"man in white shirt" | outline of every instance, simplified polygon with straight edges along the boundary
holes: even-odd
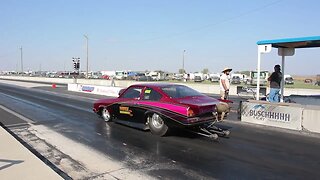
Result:
[[[223,73],[220,78],[220,91],[221,99],[226,100],[224,99],[228,99],[228,97],[230,86],[230,72],[233,70],[230,68],[226,68],[221,72]]]

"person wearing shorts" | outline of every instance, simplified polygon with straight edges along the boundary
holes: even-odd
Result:
[[[233,70],[230,68],[223,68],[225,69],[221,72],[223,73],[220,78],[220,91],[221,99],[225,100],[228,99],[229,92],[230,86],[230,72]]]

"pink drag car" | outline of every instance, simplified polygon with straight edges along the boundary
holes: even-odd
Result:
[[[204,136],[216,139],[219,136],[227,136],[230,132],[217,127],[214,125],[218,120],[219,114],[229,110],[228,104],[216,99],[200,93],[184,85],[164,83],[148,83],[144,84],[136,84],[120,91],[118,98],[101,99],[96,101],[93,107],[93,111],[102,117],[106,122],[113,121],[133,127],[146,130],[150,130],[155,135],[163,136],[167,134],[175,128],[183,128]]]

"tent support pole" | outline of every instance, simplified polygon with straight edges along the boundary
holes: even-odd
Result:
[[[260,99],[259,95],[260,97],[260,74],[261,68],[260,70],[261,62],[261,54],[258,48],[258,57],[257,72],[257,83],[256,96],[256,100],[259,100]],[[258,47],[259,49],[259,46]]]
[[[282,55],[282,66],[281,64],[282,69],[282,73],[281,86],[281,93],[280,102],[284,102],[284,89],[285,83],[284,79],[285,71],[285,57],[286,56]],[[281,50],[284,51],[284,49]]]

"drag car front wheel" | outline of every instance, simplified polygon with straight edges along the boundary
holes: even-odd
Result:
[[[108,109],[106,107],[102,109],[101,114],[101,115],[104,120],[104,121],[109,122],[111,119],[111,115]]]
[[[159,136],[164,136],[168,131],[168,127],[163,120],[157,113],[154,113],[148,116],[148,122],[151,133]]]

